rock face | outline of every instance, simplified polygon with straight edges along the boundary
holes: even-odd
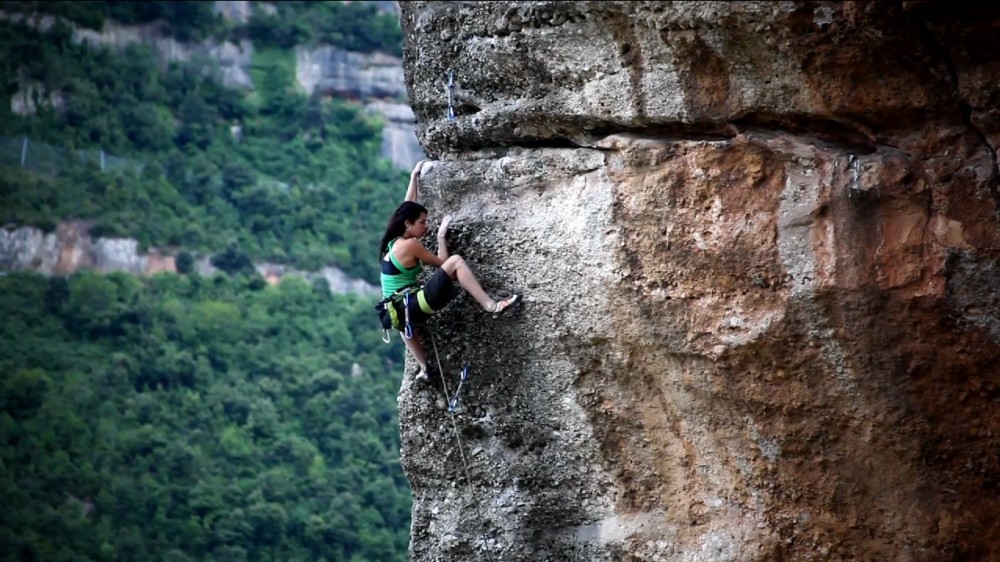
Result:
[[[12,96],[10,107],[12,113],[24,116],[36,114],[40,106],[51,108],[57,114],[62,114],[65,109],[65,100],[61,92],[48,92],[43,84],[35,82],[22,83],[21,88]]]
[[[228,88],[253,90],[254,86],[249,70],[253,55],[253,44],[248,40],[242,40],[237,43],[229,41],[220,42],[209,40],[194,44],[180,42],[173,38],[162,35],[158,24],[129,26],[110,25],[100,32],[84,29],[77,29],[74,33],[75,39],[82,42],[121,48],[134,43],[145,43],[164,61],[190,61],[200,58],[213,61],[217,68],[219,80]]]
[[[246,0],[215,0],[213,3],[213,11],[225,19],[241,23],[247,23],[252,15],[252,7],[250,1]]]
[[[381,53],[359,53],[346,51],[332,46],[296,48],[296,76],[299,84],[307,94],[362,100],[367,112],[380,115],[384,119],[382,155],[402,169],[410,169],[425,156],[414,134],[415,120],[412,110],[406,103],[406,92],[401,59]]]
[[[390,98],[405,99],[406,92],[401,64],[398,58],[380,53],[356,53],[328,45],[316,48],[296,47],[296,73],[297,81],[307,94],[332,95],[339,97],[360,98]]]
[[[449,248],[467,259],[487,289],[524,292],[524,307],[501,319],[490,318],[464,293],[433,321],[426,348],[437,351],[452,391],[462,364],[471,366],[461,414],[450,419],[441,394],[404,380],[399,397],[403,466],[414,492],[411,552],[414,562],[467,560],[560,561],[1000,560],[1000,515],[1000,235],[996,149],[1000,136],[999,10],[988,5],[886,2],[401,2],[406,81],[422,145],[436,161],[423,175],[423,200],[436,218],[454,214]],[[454,121],[448,121],[444,81],[448,70],[455,71]]]
[[[138,252],[138,241],[129,239],[91,238],[88,232],[86,223],[79,221],[66,221],[59,224],[55,232],[47,233],[34,227],[6,228],[0,229],[0,270],[7,271],[29,270],[48,275],[66,275],[83,268],[89,267],[103,272],[120,271],[136,275],[151,274],[160,271],[176,271],[173,256],[166,256],[159,252],[143,255]]]
[[[408,104],[382,101],[375,100],[366,104],[365,110],[371,114],[377,114],[384,120],[381,153],[398,167],[405,169],[410,169],[425,156],[414,134],[415,118],[412,110]]]

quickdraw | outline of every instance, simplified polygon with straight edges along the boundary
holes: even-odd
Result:
[[[459,384],[454,395],[449,403],[449,412],[453,414],[457,412],[461,409],[461,402],[460,393],[464,384],[468,378],[468,367],[466,364],[462,370]]]
[[[454,74],[454,70],[450,69],[447,71],[448,79],[446,87],[448,102],[448,111],[447,115],[448,121],[455,121],[455,113],[453,104],[454,100],[454,91],[455,87]]]

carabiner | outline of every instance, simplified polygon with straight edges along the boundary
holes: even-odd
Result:
[[[413,335],[410,319],[410,310],[409,303],[410,293],[411,292],[407,291],[404,296],[405,324],[403,334],[406,339],[412,339]]]

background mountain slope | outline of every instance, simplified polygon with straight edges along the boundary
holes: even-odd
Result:
[[[308,270],[330,265],[374,283],[373,258],[386,211],[404,187],[407,174],[382,157],[382,123],[354,100],[305,93],[295,78],[295,47],[301,44],[388,53],[399,52],[397,20],[371,2],[261,3],[244,23],[223,20],[210,2],[3,2],[0,26],[0,89],[13,103],[0,105],[0,224],[12,229],[29,224],[50,232],[63,221],[82,221],[94,236],[134,238],[143,246],[176,251],[178,272],[145,277],[84,271],[49,277],[26,271],[0,275],[0,560],[248,560],[405,561],[411,503],[400,465],[396,399],[402,345],[384,345],[367,296],[332,294],[325,282],[291,278],[271,287],[253,270],[253,261],[266,260]],[[166,61],[146,42],[114,47],[76,41],[81,29],[107,29],[123,24],[147,25],[183,46],[222,40],[252,42],[251,88],[229,88],[208,59]],[[220,273],[206,278],[192,268],[191,255],[211,256]]]

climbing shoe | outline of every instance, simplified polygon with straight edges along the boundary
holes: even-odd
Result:
[[[512,309],[521,303],[521,295],[515,295],[496,302],[494,309],[491,311],[494,317],[500,316],[507,311]]]

